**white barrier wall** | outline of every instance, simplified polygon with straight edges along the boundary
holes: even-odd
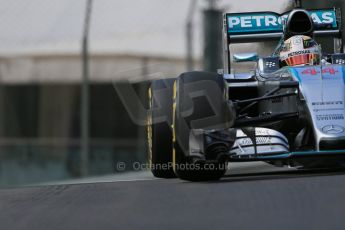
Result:
[[[81,60],[79,54],[71,54],[34,55],[10,56],[0,58],[0,81],[6,84],[51,83],[79,83],[81,80]],[[138,81],[158,78],[175,77],[186,70],[185,59],[171,57],[123,55],[108,55],[96,54],[91,56],[90,61],[90,80],[94,82],[108,82],[122,80]],[[200,62],[196,61],[196,69],[201,69]]]

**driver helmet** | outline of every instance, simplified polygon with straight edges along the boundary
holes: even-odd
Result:
[[[282,46],[279,54],[281,63],[284,66],[293,66],[312,65],[316,65],[320,64],[321,57],[321,53],[319,45],[314,41],[311,37],[302,35],[296,35],[298,36],[293,36],[286,40]]]

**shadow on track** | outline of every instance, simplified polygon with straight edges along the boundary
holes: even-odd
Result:
[[[333,168],[311,169],[304,169],[289,171],[291,170],[282,171],[268,172],[252,173],[234,174],[226,175],[219,181],[211,182],[207,183],[241,182],[248,181],[269,180],[286,179],[298,178],[317,177],[325,176],[340,175],[345,175],[345,167],[341,168]]]

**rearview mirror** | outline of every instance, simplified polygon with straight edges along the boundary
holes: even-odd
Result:
[[[234,62],[254,62],[258,60],[258,54],[256,53],[241,53],[237,54],[234,54],[233,56]]]

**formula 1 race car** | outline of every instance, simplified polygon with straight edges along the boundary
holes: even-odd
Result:
[[[339,9],[306,10],[296,9],[281,15],[271,12],[236,13],[224,15],[225,67],[222,73],[196,72],[183,73],[177,79],[168,79],[156,80],[151,83],[149,90],[150,113],[147,120],[149,158],[153,175],[162,178],[178,177],[190,181],[216,180],[222,177],[226,171],[228,162],[263,161],[276,166],[287,166],[301,168],[328,167],[342,166],[345,162],[345,55],[343,51],[341,32],[341,15]],[[230,45],[234,43],[247,43],[281,39],[276,49],[269,57],[258,57],[257,53],[233,54],[233,62],[256,62],[256,69],[243,74],[231,71]],[[316,40],[319,36],[330,37],[334,40],[334,54],[323,54]]]

